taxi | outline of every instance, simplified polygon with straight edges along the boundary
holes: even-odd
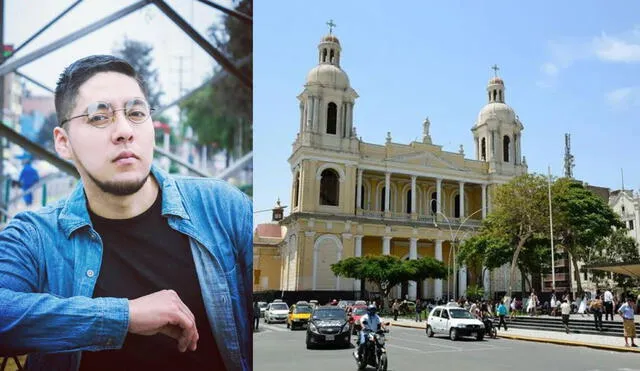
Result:
[[[301,328],[305,327],[308,323],[311,316],[313,310],[312,306],[308,303],[296,303],[290,307],[287,319],[287,328],[294,330],[296,327]]]

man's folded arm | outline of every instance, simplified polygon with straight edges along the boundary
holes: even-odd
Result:
[[[17,215],[0,234],[0,355],[36,352],[62,352],[84,350],[116,349],[121,347],[126,336],[129,318],[128,299],[112,298],[92,298],[80,296],[66,297],[41,292],[44,279],[42,246],[38,238],[38,233],[33,224]],[[65,269],[65,267],[55,267],[52,269]]]

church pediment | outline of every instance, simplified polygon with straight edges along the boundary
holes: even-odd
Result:
[[[446,159],[431,152],[427,152],[409,153],[395,156],[388,158],[388,160],[404,164],[408,164],[424,166],[438,168],[443,168],[460,171],[464,169],[454,164],[453,162]]]

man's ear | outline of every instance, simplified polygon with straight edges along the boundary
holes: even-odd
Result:
[[[55,149],[59,156],[64,159],[69,160],[73,160],[73,151],[70,143],[69,136],[66,130],[61,127],[56,127],[53,131]]]

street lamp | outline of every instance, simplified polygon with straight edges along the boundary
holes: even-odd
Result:
[[[457,275],[456,254],[456,250],[459,241],[458,236],[462,228],[469,219],[476,214],[482,211],[484,209],[480,208],[464,218],[456,230],[454,235],[449,218],[445,214],[440,211],[435,212],[436,216],[441,215],[447,223],[451,235],[452,247],[449,251],[449,255],[448,257],[447,264],[450,265],[452,252],[453,250],[453,274],[454,278],[453,285],[454,296],[457,297]],[[450,280],[448,280],[447,289],[447,300],[451,299],[450,298],[450,294],[449,285]],[[434,220],[434,225],[438,228],[437,221],[437,216]],[[462,237],[466,236],[470,232],[466,230]],[[438,201],[435,199],[431,199],[431,203]],[[430,208],[432,205],[430,203]]]

